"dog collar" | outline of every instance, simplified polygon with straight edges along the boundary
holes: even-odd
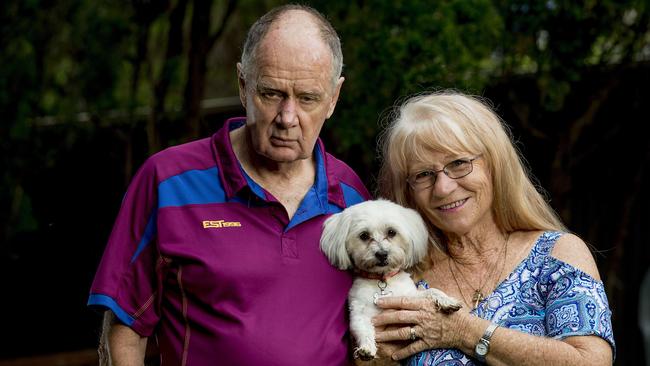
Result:
[[[373,279],[380,280],[385,282],[388,279],[394,276],[400,272],[399,270],[385,274],[372,273],[364,271],[357,271],[357,274],[361,277],[368,279]]]

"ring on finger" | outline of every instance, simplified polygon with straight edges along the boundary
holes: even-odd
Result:
[[[417,336],[416,336],[414,327],[409,327],[410,335],[410,339],[411,341],[415,341],[417,338]]]

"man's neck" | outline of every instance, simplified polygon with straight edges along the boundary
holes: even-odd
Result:
[[[316,172],[315,163],[312,157],[291,162],[276,162],[259,155],[250,145],[246,135],[245,126],[231,132],[231,143],[236,156],[245,172],[258,184],[274,196],[285,208],[289,218],[293,216],[304,196],[314,183]]]
[[[252,146],[246,134],[246,125],[231,132],[231,141],[233,149],[238,160],[246,172],[252,178],[258,183],[267,182],[279,182],[286,181],[290,182],[296,179],[304,179],[307,175],[311,181],[315,175],[315,164],[312,157],[289,162],[278,162],[270,159],[257,153]]]

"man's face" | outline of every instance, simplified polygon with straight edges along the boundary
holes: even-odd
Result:
[[[247,78],[248,82],[243,78],[240,64],[240,96],[247,113],[247,125],[253,149],[260,155],[275,162],[284,163],[310,158],[321,129],[324,123],[333,113],[338,97],[343,77],[333,86],[332,79],[331,54],[327,47],[314,32],[286,32],[290,27],[285,26],[280,29],[271,29],[259,46],[257,54],[257,67],[254,74]]]

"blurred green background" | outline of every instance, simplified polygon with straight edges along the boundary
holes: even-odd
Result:
[[[156,0],[4,0],[0,6],[0,283],[3,294],[0,306],[5,334],[0,351],[0,361],[90,349],[96,345],[101,317],[85,307],[88,290],[123,195],[132,175],[149,155],[168,146],[211,135],[227,117],[243,114],[237,95],[235,67],[246,31],[255,19],[282,1]],[[638,324],[640,282],[650,265],[650,250],[647,244],[650,152],[647,111],[650,100],[650,4],[649,0],[591,1],[453,0],[306,1],[329,17],[342,38],[346,78],[336,112],[321,134],[329,150],[353,166],[372,190],[378,166],[375,138],[393,105],[413,93],[451,88],[490,98],[500,116],[508,123],[537,180],[570,229],[592,244],[613,311],[614,332],[618,345],[616,365],[644,365],[643,337]]]

